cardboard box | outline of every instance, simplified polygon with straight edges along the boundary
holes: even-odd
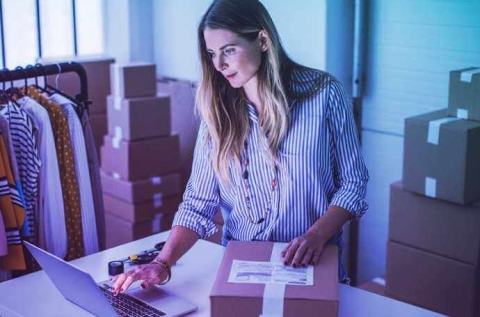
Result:
[[[108,128],[109,134],[125,140],[137,140],[147,138],[163,136],[169,136],[171,131],[170,102],[170,97],[167,95],[156,95],[158,96],[125,99],[117,96],[107,96],[108,120]]]
[[[480,202],[470,205],[461,205],[430,198],[404,190],[401,182],[394,182],[390,187],[389,239],[394,241],[430,252],[474,265],[480,264]]]
[[[480,294],[479,267],[430,253],[394,242],[388,241],[387,253],[386,295],[393,298],[411,303],[418,306],[451,316],[466,316],[470,317],[479,316],[480,311],[479,302]]]
[[[472,67],[450,72],[448,111],[449,115],[461,118],[480,121],[480,68],[476,67]]]
[[[132,204],[111,196],[104,194],[103,196],[105,208],[109,213],[132,223],[139,223],[153,218],[157,214],[174,214],[178,209],[178,207],[182,200],[180,195],[176,195],[167,197],[158,196],[155,200],[137,204]]]
[[[175,174],[163,175],[152,179],[133,181],[131,182],[117,179],[101,170],[101,176],[104,193],[132,204],[136,204],[149,201],[153,201],[155,198],[160,196],[165,197],[183,193],[180,184],[180,174]]]
[[[89,117],[90,123],[94,137],[95,143],[98,151],[103,144],[104,142],[104,136],[107,135],[108,131],[107,122],[107,115],[105,114],[91,114]]]
[[[224,316],[227,311],[229,316],[258,316],[262,314],[265,288],[265,284],[241,283],[229,283],[228,280],[233,260],[258,261],[269,262],[274,246],[273,242],[251,242],[230,241],[227,246],[210,296],[211,317]],[[314,286],[286,285],[283,303],[283,316],[337,316],[338,310],[338,249],[334,246],[326,246],[322,254],[321,262],[314,267]]]
[[[155,234],[163,231],[170,230],[172,221],[170,216],[166,217],[162,214],[155,215],[152,219],[138,223],[129,222],[106,211],[105,215],[106,227],[106,247],[110,248]]]
[[[180,172],[183,184],[186,184],[190,176],[193,159],[193,154],[199,126],[199,118],[195,114],[195,96],[196,90],[194,81],[180,80],[161,78],[157,83],[157,91],[167,94],[171,96],[171,130],[173,134],[178,134],[180,142]]]
[[[118,96],[123,98],[146,97],[156,96],[156,68],[155,64],[143,63],[130,63],[128,64],[112,64],[110,69],[111,75],[111,79],[112,95]]]
[[[445,109],[405,119],[404,155],[403,176],[404,187],[408,190],[428,196],[462,204],[468,204],[480,200],[480,122],[448,117]]]
[[[112,136],[106,135],[104,139],[104,144],[101,149],[102,164],[102,168],[105,172],[123,180],[135,181],[149,179],[163,175],[178,172],[179,164],[179,149],[178,136],[174,136],[154,138],[131,142],[113,138]]]
[[[70,57],[65,57],[45,58],[39,59],[40,63],[50,64],[54,63],[75,61],[81,64],[84,68],[87,75],[89,99],[92,103],[89,108],[89,114],[106,113],[106,98],[110,93],[110,65],[114,63],[115,59],[105,56],[72,56]],[[63,73],[58,78],[58,88],[62,91],[73,97],[80,92],[80,83],[78,75],[75,73]],[[56,87],[56,83],[57,75],[47,76],[47,81],[51,86]]]

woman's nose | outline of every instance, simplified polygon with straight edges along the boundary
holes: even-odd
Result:
[[[218,71],[222,71],[227,68],[228,65],[227,64],[222,56],[219,56],[216,60],[215,66],[217,70]]]

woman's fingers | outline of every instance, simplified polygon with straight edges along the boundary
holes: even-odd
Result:
[[[295,239],[290,243],[290,247],[286,251],[284,258],[284,265],[290,265],[292,261],[299,246],[299,244],[297,241],[297,239]]]
[[[313,248],[308,248],[305,253],[302,260],[301,261],[301,266],[304,267],[309,266],[307,265],[311,262],[314,252]]]
[[[313,266],[317,265],[319,262],[323,249],[324,248],[320,249],[319,249],[315,251],[312,257],[312,258],[311,262]]]
[[[295,253],[292,263],[292,266],[295,267],[295,268],[300,266],[302,262],[303,258],[305,254],[309,248],[307,244],[308,243],[303,242],[298,248]]]

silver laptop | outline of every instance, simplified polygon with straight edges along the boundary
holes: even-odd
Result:
[[[101,282],[97,284],[90,275],[67,262],[25,241],[25,245],[63,296],[68,300],[97,316],[179,316],[196,310],[197,306],[182,299],[157,287],[144,290],[138,286],[132,287],[126,293],[115,296],[111,293],[111,284],[109,281]]]

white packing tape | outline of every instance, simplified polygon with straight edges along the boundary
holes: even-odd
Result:
[[[433,144],[437,145],[439,144],[439,140],[440,126],[443,124],[454,121],[460,120],[459,118],[449,117],[440,119],[436,120],[433,120],[429,122],[428,133],[427,138],[427,142]]]
[[[467,109],[463,109],[459,108],[458,110],[457,108],[457,112],[456,117],[462,119],[468,119],[468,111]]]
[[[436,198],[437,185],[437,181],[435,178],[427,177],[425,179],[425,195],[429,197]]]
[[[116,136],[112,138],[112,147],[115,149],[119,149],[120,147],[120,141],[121,139],[116,137]]]
[[[480,68],[476,68],[471,70],[465,71],[463,71],[460,76],[460,79],[462,82],[466,82],[471,83],[473,75],[480,73]]]
[[[152,225],[151,230],[152,228],[152,233],[157,233],[161,231],[161,223],[163,215],[164,214],[158,213],[157,215],[156,213],[152,221]]]
[[[151,180],[152,184],[155,185],[160,185],[162,182],[162,177],[158,176],[156,177],[152,177]]]
[[[116,64],[112,67],[114,67],[114,73],[113,71],[114,81],[114,93],[115,95],[119,95],[121,90],[121,86],[120,79],[123,75],[123,73],[121,70],[121,69],[118,64]]]
[[[157,193],[153,195],[153,205],[155,209],[159,208],[163,206],[163,194],[161,193]]]
[[[286,284],[267,283],[264,290],[263,299],[262,312],[261,317],[278,317],[283,316],[284,306],[284,301],[286,286]],[[283,262],[281,257],[281,253],[287,245],[286,243],[274,243],[271,255],[270,262]]]
[[[114,137],[120,139],[122,138],[122,128],[119,126],[115,126],[114,131]]]
[[[120,111],[121,111],[122,103],[122,98],[118,96],[114,96],[113,99],[114,97],[114,109]]]

